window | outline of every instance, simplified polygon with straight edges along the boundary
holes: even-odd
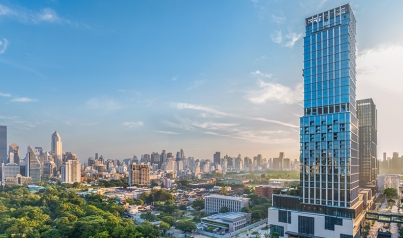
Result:
[[[281,226],[272,225],[270,228],[270,233],[276,232],[279,233],[280,236],[284,236],[284,228],[285,227]]]
[[[278,221],[280,222],[287,223],[287,211],[281,210],[279,210],[278,215]]]
[[[340,234],[340,238],[353,238],[353,236],[351,235]]]
[[[326,216],[325,219],[325,229],[328,230],[333,230],[335,229],[335,225],[339,225],[342,226],[343,224],[343,220],[339,218],[334,217],[330,217]]]
[[[314,235],[314,218],[312,217],[298,216],[298,232],[303,234]]]

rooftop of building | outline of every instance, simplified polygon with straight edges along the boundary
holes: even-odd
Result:
[[[208,197],[214,198],[225,199],[229,200],[242,201],[247,201],[251,198],[235,197],[230,196],[216,195],[212,195],[204,197],[206,198],[210,198]]]
[[[222,213],[216,214],[206,217],[203,218],[203,219],[212,221],[227,222],[225,223],[230,222],[238,218],[244,217],[247,213],[248,214],[250,213],[238,212],[229,212],[227,213]]]

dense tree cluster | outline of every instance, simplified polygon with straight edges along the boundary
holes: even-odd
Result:
[[[255,222],[268,217],[268,209],[271,205],[269,199],[265,197],[260,196],[256,194],[250,194],[246,197],[250,198],[249,202],[251,206],[251,208],[242,208],[241,212],[247,212],[251,213],[252,222]]]
[[[159,202],[164,202],[170,200],[174,200],[175,198],[173,194],[166,191],[167,190],[161,189],[152,189],[150,193],[146,192],[145,192],[141,195],[139,199],[140,199],[146,203]]]
[[[135,227],[132,220],[127,219],[120,217],[123,210],[122,206],[117,205],[113,199],[108,199],[99,195],[88,195],[85,199],[77,196],[75,192],[69,191],[65,188],[59,186],[57,187],[47,187],[46,192],[41,194],[33,194],[24,187],[18,187],[8,188],[0,191],[0,233],[8,237],[40,237],[51,238],[74,237],[83,238],[91,237],[95,238],[108,237],[114,237],[119,238],[128,237],[132,238],[141,237],[159,237],[160,233],[159,229],[147,222]]]

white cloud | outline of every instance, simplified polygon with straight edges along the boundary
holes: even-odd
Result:
[[[318,9],[322,7],[327,1],[328,0],[322,0],[318,5],[317,7]]]
[[[263,55],[259,57],[254,60],[258,61],[267,59],[267,56],[265,55]]]
[[[103,97],[93,98],[89,99],[86,103],[86,106],[91,109],[98,109],[110,111],[115,110],[121,109],[122,107],[121,105],[114,100],[109,98],[105,96],[101,96]]]
[[[20,97],[18,98],[14,98],[10,101],[15,102],[33,102],[37,100],[35,99],[34,99],[26,97]]]
[[[141,121],[136,121],[138,122],[126,122],[122,123],[122,125],[127,127],[130,128],[135,128],[143,126],[145,124]]]
[[[286,21],[286,17],[277,16],[275,15],[271,15],[271,20],[278,24],[282,24],[283,23]]]
[[[303,35],[302,33],[298,34],[293,32],[288,34],[287,33],[286,38],[289,40],[283,45],[286,47],[292,48],[295,44]]]
[[[299,126],[284,122],[275,120],[268,119],[257,117],[252,117],[244,116],[237,114],[233,114],[224,112],[208,107],[204,106],[185,103],[171,103],[170,106],[174,108],[182,110],[183,109],[189,109],[202,111],[220,116],[225,116],[242,119],[260,121],[272,123],[281,125],[293,128],[299,128]],[[235,126],[236,124],[200,124],[190,123],[188,121],[181,121],[184,123],[177,124],[170,122],[165,122],[170,126],[177,128],[180,128],[186,130],[192,130],[194,125],[195,126],[204,128],[208,127],[205,125],[212,126],[212,125],[216,127],[221,126],[221,128],[227,126]],[[302,92],[302,85],[296,88]],[[190,127],[189,124],[193,124]],[[298,99],[301,100],[303,99]]]
[[[0,91],[0,96],[3,97],[11,97],[11,94],[7,93],[1,93]]]
[[[8,40],[4,38],[2,39],[4,40],[0,40],[0,54],[3,54],[6,50],[8,46]]]
[[[55,11],[49,8],[45,8],[39,13],[37,18],[39,21],[54,22],[59,22],[61,20],[60,18]]]
[[[206,107],[206,106],[190,104],[186,103],[171,103],[170,106],[177,109],[191,109],[196,110],[203,111],[215,114],[224,116],[228,114],[227,113],[221,112],[212,108]]]
[[[270,36],[273,42],[289,48],[292,48],[295,44],[303,35],[302,33],[298,34],[299,33],[291,32],[289,33],[284,36],[283,35],[281,30],[277,31],[276,31],[272,34]]]
[[[7,17],[25,23],[34,23],[34,24],[42,22],[57,23],[70,23],[70,21],[62,18],[57,15],[56,11],[50,8],[45,8],[41,10],[38,12],[33,11],[29,9],[21,8],[10,8],[0,4],[0,17]]]
[[[178,78],[178,76],[175,77],[174,78],[173,76],[172,81],[176,81]]]
[[[270,78],[274,75],[266,73],[263,73],[259,70],[257,70],[251,73],[251,75],[258,77]]]
[[[295,89],[279,84],[275,83],[267,82],[261,81],[263,80],[258,80],[258,84],[261,90],[252,91],[247,94],[247,99],[253,103],[258,104],[262,104],[268,101],[277,101],[281,103],[288,104],[300,103],[303,99],[303,88],[302,84],[297,85]]]
[[[279,31],[276,31],[272,34],[270,36],[273,42],[278,44],[282,43],[283,39],[282,33],[280,29]]]
[[[204,84],[204,81],[202,80],[198,80],[194,82],[192,86],[187,89],[190,90],[195,89]]]
[[[180,134],[175,132],[169,131],[155,131],[158,133],[171,135],[175,135]]]

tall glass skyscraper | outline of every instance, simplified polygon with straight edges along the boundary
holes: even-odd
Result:
[[[364,215],[364,203],[362,197],[372,198],[370,189],[359,191],[358,129],[356,103],[356,49],[355,45],[356,23],[350,4],[342,6],[314,15],[305,19],[304,55],[304,67],[303,71],[304,85],[304,114],[300,119],[300,196],[273,195],[273,207],[269,208],[268,221],[271,232],[278,232],[281,237],[326,237],[355,238],[360,236],[360,225]]]
[[[356,49],[355,44],[356,22],[349,4],[306,18],[306,34],[304,38],[304,115],[300,120],[300,148],[302,203],[341,207],[352,207],[358,200],[359,173],[358,168],[358,136],[356,106]]]
[[[7,162],[7,126],[4,126],[0,125],[0,167],[2,163],[6,164]]]

